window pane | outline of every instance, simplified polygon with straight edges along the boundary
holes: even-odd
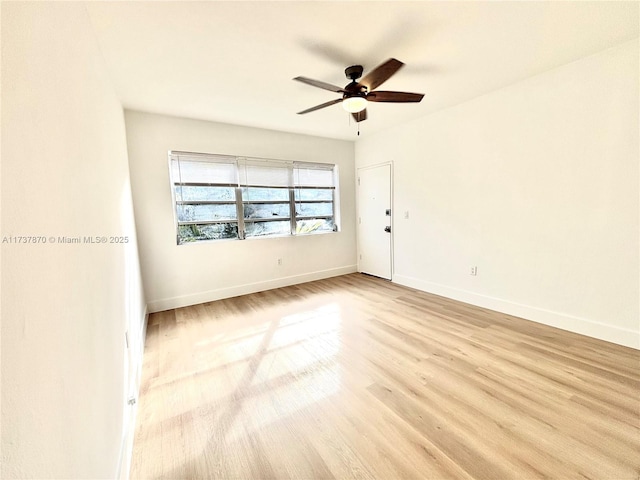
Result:
[[[272,222],[265,222],[245,223],[245,237],[254,237],[274,235],[289,235],[291,232],[289,221],[276,221]]]
[[[333,203],[329,202],[322,203],[296,203],[296,216],[322,216],[333,215]]]
[[[249,203],[244,205],[244,219],[257,218],[266,218],[281,217],[290,218],[290,211],[289,204],[253,204]]]
[[[205,221],[229,219],[237,219],[237,212],[235,204],[226,204],[218,205],[214,204],[212,205],[178,205],[177,208],[178,220],[182,222],[185,221]]]
[[[176,201],[213,201],[217,200],[226,201],[235,201],[235,193],[234,188],[230,187],[188,186],[174,186]]]
[[[225,239],[238,238],[238,229],[236,223],[226,223],[222,224],[179,226],[178,232],[179,244],[204,240]]]
[[[285,188],[258,188],[244,187],[242,190],[242,197],[244,201],[289,201],[289,190]]]
[[[334,231],[334,223],[333,219],[309,219],[305,220],[300,220],[296,221],[296,234],[303,234],[319,232],[330,231]]]
[[[333,200],[333,189],[295,189],[295,200]]]

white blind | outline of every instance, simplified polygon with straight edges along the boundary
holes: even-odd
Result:
[[[238,183],[237,166],[235,157],[219,155],[176,153],[172,152],[170,156],[171,160],[171,179],[173,184],[180,183],[228,184],[237,185]]]
[[[171,180],[173,184],[215,184],[264,187],[311,187],[336,188],[334,165],[249,158],[240,158],[232,156],[171,151],[170,156],[170,168]]]
[[[294,164],[293,170],[294,184],[296,186],[303,186],[326,187],[330,188],[335,186],[334,175],[334,165],[320,165],[298,164]]]
[[[249,159],[239,161],[239,165],[240,185],[255,186],[287,187],[292,185],[291,180],[291,162],[278,162],[265,160]]]

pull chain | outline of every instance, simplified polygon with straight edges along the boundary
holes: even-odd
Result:
[[[360,122],[357,122],[357,135],[360,136]],[[352,115],[350,114],[348,115],[349,121],[349,126],[351,123],[351,119]]]

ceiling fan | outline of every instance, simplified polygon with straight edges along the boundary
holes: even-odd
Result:
[[[390,58],[375,68],[361,79],[359,83],[357,80],[363,75],[363,68],[360,64],[345,68],[345,76],[352,81],[343,88],[324,82],[300,76],[294,78],[294,80],[337,93],[343,93],[342,97],[310,108],[297,113],[304,114],[342,102],[344,110],[351,113],[357,123],[367,119],[367,112],[366,108],[368,102],[388,102],[397,103],[420,102],[425,94],[390,91],[374,91],[399,70],[405,64],[394,58]]]

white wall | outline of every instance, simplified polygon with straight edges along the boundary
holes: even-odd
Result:
[[[156,311],[218,299],[355,271],[354,143],[267,130],[126,111],[125,115],[134,204],[140,242],[142,273],[150,311]],[[334,163],[338,165],[340,177],[342,232],[294,237],[204,242],[177,246],[167,156],[169,150],[176,150],[289,160]],[[277,258],[283,258],[283,265],[278,267]]]
[[[113,92],[82,3],[17,3],[2,2],[2,239],[20,235],[43,236],[47,244],[2,243],[2,357],[1,478],[114,478],[119,474],[122,452],[130,408],[125,407],[129,372],[137,368],[127,365],[124,335],[128,327],[132,346],[139,352],[144,310],[130,192],[123,110]],[[129,236],[129,244],[59,244],[57,237],[96,236]]]
[[[389,161],[394,162],[394,281],[406,285],[640,349],[639,318],[639,146],[638,44],[636,40],[585,58],[486,95],[357,142],[356,159],[357,167]],[[478,266],[477,277],[469,276],[470,266]]]

